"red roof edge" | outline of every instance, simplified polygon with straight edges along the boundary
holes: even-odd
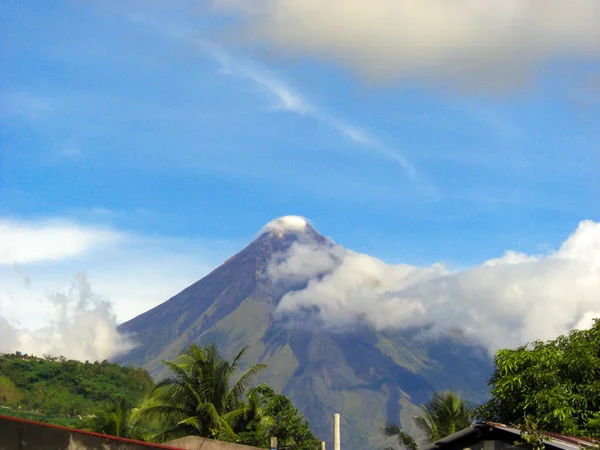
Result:
[[[91,432],[57,425],[39,422],[31,420],[2,415],[0,413],[0,420],[7,420],[15,422],[46,427],[80,434],[98,437],[105,439],[121,442],[142,445],[150,448],[154,448],[171,450],[175,449],[182,450],[177,447],[173,447],[164,445],[145,442],[126,438],[122,438],[99,433]]]
[[[598,443],[598,441],[592,438],[587,437],[575,436],[566,435],[552,432],[544,432],[544,435],[570,443],[577,445],[581,443],[587,443],[593,445]]]
[[[543,431],[544,436],[571,444],[580,446],[583,444],[587,444],[591,446],[599,443],[599,441],[595,439],[589,437],[579,436],[574,436],[568,435],[552,432]],[[485,421],[484,423],[491,426],[498,428],[510,428],[517,429],[515,426],[494,422],[489,421]]]

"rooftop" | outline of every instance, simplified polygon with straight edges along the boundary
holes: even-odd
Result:
[[[501,441],[512,443],[519,440],[521,432],[519,429],[513,426],[492,422],[479,422],[469,427],[421,448],[421,450],[461,450],[469,447],[480,441]],[[543,433],[549,439],[545,440],[546,448],[565,450],[579,450],[583,448],[595,447],[600,443],[594,439],[583,437],[578,437],[548,432]]]

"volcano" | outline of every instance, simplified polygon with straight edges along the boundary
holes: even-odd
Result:
[[[283,282],[273,280],[269,275],[269,268],[274,262],[285,263],[286,254],[295,246],[308,244],[312,248],[327,248],[335,244],[320,234],[304,219],[296,216],[287,216],[268,223],[255,240],[212,272],[163,303],[120,326],[118,331],[130,335],[138,346],[119,358],[119,362],[145,367],[156,379],[165,374],[162,360],[171,360],[192,343],[215,342],[228,358],[247,344],[250,348],[244,362],[249,365],[263,361],[268,367],[259,380],[286,394],[306,417],[315,435],[331,444],[332,416],[336,411],[342,415],[342,445],[349,450],[381,447],[381,426],[389,420],[399,421],[408,432],[413,428],[412,415],[417,412],[418,405],[426,401],[434,390],[453,389],[475,403],[484,401],[487,394],[486,383],[492,371],[492,362],[485,350],[466,341],[460,333],[435,340],[418,339],[418,329],[380,330],[360,319],[345,327],[328,327],[311,308],[302,308],[292,314],[282,314],[276,309],[285,294],[305,288],[306,281],[294,279]]]

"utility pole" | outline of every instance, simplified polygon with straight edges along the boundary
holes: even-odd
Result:
[[[333,450],[341,450],[340,443],[340,414],[335,413],[333,417],[334,424],[333,425]]]

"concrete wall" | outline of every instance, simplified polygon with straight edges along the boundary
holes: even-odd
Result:
[[[0,416],[0,450],[133,450],[164,449],[173,450],[173,447],[111,437],[94,433],[89,433],[62,427],[4,416]]]
[[[261,449],[254,447],[219,441],[193,436],[186,437],[171,441],[165,444],[166,445],[186,450],[261,450]]]
[[[193,450],[262,450],[257,448],[192,436],[175,440],[163,445],[154,444],[119,438],[52,425],[0,415],[0,450],[160,450],[174,450],[178,449]]]
[[[475,444],[464,450],[516,450],[520,448],[513,445],[513,444],[502,441],[496,440],[486,440],[484,441],[480,441]]]

